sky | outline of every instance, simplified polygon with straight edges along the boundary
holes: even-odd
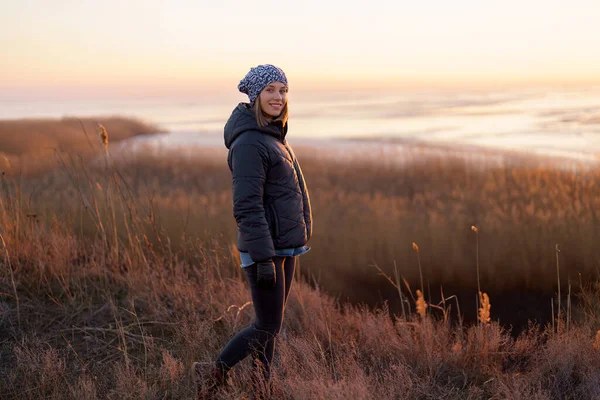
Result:
[[[442,1],[339,1],[325,0],[283,1],[127,0],[22,0],[3,3],[0,17],[0,94],[34,93],[65,96],[89,93],[140,94],[188,94],[200,91],[215,93],[235,90],[237,83],[253,65],[269,63],[282,67],[295,90],[430,88],[518,85],[583,85],[600,84],[600,1],[594,0],[530,0],[480,1],[464,0]]]

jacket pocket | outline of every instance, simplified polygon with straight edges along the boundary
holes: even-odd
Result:
[[[275,239],[279,237],[279,223],[277,214],[275,208],[274,204],[270,203],[268,206],[271,216],[272,222],[273,234]]]

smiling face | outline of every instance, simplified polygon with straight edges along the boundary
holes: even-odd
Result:
[[[287,102],[287,95],[288,89],[286,85],[281,82],[273,82],[266,86],[260,94],[258,100],[263,113],[272,118],[276,118],[280,116]]]

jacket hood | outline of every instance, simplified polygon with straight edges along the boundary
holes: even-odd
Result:
[[[240,103],[233,111],[224,128],[224,144],[228,150],[236,139],[245,132],[250,131],[258,131],[275,137],[285,143],[285,138],[287,131],[287,124],[283,127],[281,121],[276,121],[264,127],[259,127],[256,120],[254,113],[248,106],[246,103]]]

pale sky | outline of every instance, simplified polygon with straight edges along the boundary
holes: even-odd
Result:
[[[509,0],[492,2],[479,0],[343,1],[322,0],[286,1],[256,0],[235,1],[81,0],[21,0],[4,2],[0,14],[0,94],[26,91],[80,93],[106,90],[127,93],[190,93],[200,89],[214,91],[233,89],[251,66],[268,62],[281,67],[288,76],[291,88],[312,90],[320,87],[357,88],[473,86],[482,85],[599,84],[600,77],[600,0]]]

